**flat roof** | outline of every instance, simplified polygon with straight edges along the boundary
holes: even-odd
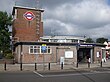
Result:
[[[85,40],[85,38],[84,37],[72,36],[67,36],[59,35],[57,36],[44,36],[40,38],[43,39],[74,39],[81,40]]]
[[[71,43],[67,43],[53,42],[17,42],[13,45],[15,46],[22,45],[39,45],[46,44],[48,46],[79,46],[77,45],[82,46],[91,46],[95,47],[96,46],[101,47],[105,47],[106,45],[98,43],[75,43],[77,42]]]
[[[14,6],[13,8],[12,15],[14,15],[15,11],[15,9],[19,8],[20,9],[26,9],[38,11],[44,12],[44,9],[34,8],[30,7],[18,6]]]

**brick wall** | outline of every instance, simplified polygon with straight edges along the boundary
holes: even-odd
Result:
[[[101,60],[102,52],[102,51],[101,47],[95,47],[94,50],[94,63],[100,62]],[[97,57],[97,52],[101,52],[100,53],[101,56],[99,57]]]
[[[12,30],[13,34],[13,37],[18,37],[19,39],[19,41],[35,41],[39,40],[39,37],[42,36],[43,36],[43,24],[42,26],[43,23],[41,21],[41,15],[38,16],[40,17],[35,16],[37,15],[36,10],[27,9],[23,8],[17,8],[17,16],[15,20],[13,22],[13,32]],[[23,16],[27,11],[29,11],[33,13],[35,17],[32,21],[25,20],[27,19]],[[41,27],[37,27],[37,22],[39,22],[39,26]],[[37,11],[40,13],[38,14],[41,14],[41,11]],[[36,19],[40,18],[39,19],[39,20]],[[39,34],[36,33],[39,32]],[[38,29],[40,30],[37,30]]]
[[[50,46],[52,51],[52,53],[50,54],[29,54],[29,45],[23,45],[22,48],[23,53],[22,60],[23,63],[35,63],[35,62],[39,63],[43,63],[43,59],[44,57],[44,61],[47,62],[56,62],[60,63],[60,57],[65,57],[65,51],[73,51],[73,58],[67,59],[69,58],[66,59],[65,64],[71,63],[72,64],[76,62],[77,61],[77,57],[76,53],[77,55],[76,48],[74,47],[70,47],[70,49],[65,49],[69,47],[67,46],[59,46],[61,47],[57,46]],[[19,48],[15,49],[17,50],[18,49],[18,51],[16,51],[16,54],[19,58],[17,59],[20,59],[19,55],[21,54],[19,54],[20,52],[20,48],[18,45]],[[56,49],[59,48],[61,49]],[[19,60],[18,63],[20,62]]]

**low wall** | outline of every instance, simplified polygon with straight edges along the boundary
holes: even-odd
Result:
[[[0,59],[0,64],[4,64],[6,62],[8,64],[14,64],[15,63],[14,59]]]

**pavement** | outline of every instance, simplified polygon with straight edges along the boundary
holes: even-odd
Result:
[[[48,63],[42,64],[37,64],[35,68],[35,64],[22,64],[22,70],[20,65],[21,64],[6,64],[6,65],[5,67],[5,64],[0,64],[0,72],[8,72],[6,71],[11,72],[17,72],[23,70],[21,71],[31,71],[46,72],[56,72],[71,71],[110,71],[110,59],[108,60],[106,61],[108,62],[103,62],[102,64],[102,68],[100,63],[96,63],[90,64],[90,65],[89,67],[87,63],[83,63],[82,65],[82,63],[77,65],[79,66],[77,68],[76,65],[69,64],[67,65],[63,65],[63,68],[60,64],[56,63],[50,63],[50,70],[49,68],[49,64]],[[6,69],[4,68],[6,67]]]
[[[21,64],[6,64],[6,70],[4,70],[5,65],[4,64],[0,64],[0,81],[3,82],[60,82],[58,81],[63,82],[81,82],[79,81],[86,82],[110,82],[110,60],[106,60],[108,61],[104,63],[103,61],[102,66],[102,68],[100,64],[101,63],[98,63],[90,64],[90,66],[89,68],[87,63],[80,64],[79,63],[77,68],[76,65],[70,65],[72,64],[67,65],[67,64],[63,66],[63,69],[61,69],[61,65],[57,63],[50,63],[50,69],[49,71],[49,67],[48,63],[42,64],[37,64],[36,67],[36,71],[35,68],[35,64],[23,64],[22,66],[22,70],[21,72],[20,65]]]

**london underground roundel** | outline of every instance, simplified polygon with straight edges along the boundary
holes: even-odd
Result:
[[[28,21],[32,21],[35,17],[35,16],[32,12],[28,11],[24,14],[25,19],[30,20]]]

